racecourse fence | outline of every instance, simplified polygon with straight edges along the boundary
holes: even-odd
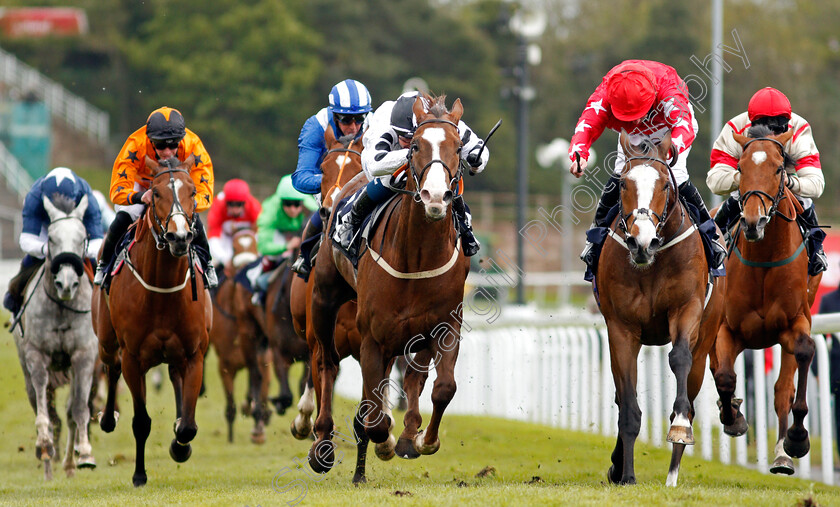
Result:
[[[617,433],[618,410],[615,404],[606,330],[600,316],[558,311],[552,315],[543,311],[507,307],[491,324],[484,317],[465,315],[456,370],[457,393],[446,413],[495,416],[614,437]],[[778,375],[780,347],[773,348],[772,368],[765,369],[765,351],[747,351],[737,358],[736,369],[739,381],[736,396],[745,400],[742,409],[750,423],[749,434],[735,439],[724,434],[716,404],[718,397],[708,365],[702,389],[695,401],[696,417],[693,426],[697,445],[687,447],[686,454],[754,468],[768,474],[776,440],[777,424],[773,408],[773,384]],[[637,390],[642,416],[641,441],[657,446],[665,446],[676,386],[667,358],[670,346],[658,347],[644,346],[640,352]],[[815,334],[817,369],[823,373],[817,378],[810,371],[808,394],[809,414],[805,422],[811,436],[819,438],[822,460],[821,465],[812,467],[810,454],[796,461],[796,475],[834,485],[834,428],[829,387],[827,346],[822,334]],[[361,396],[361,374],[358,364],[351,358],[341,362],[341,373],[336,385],[337,392],[354,400]],[[813,332],[818,333],[840,331],[840,314],[814,315]],[[421,412],[432,412],[430,394],[435,376],[432,370],[420,401]],[[747,382],[745,357],[752,355],[752,372]]]

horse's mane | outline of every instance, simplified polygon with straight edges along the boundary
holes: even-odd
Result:
[[[441,117],[449,112],[445,104],[446,95],[434,96],[424,92],[421,97],[426,107],[427,112],[437,118]]]
[[[77,206],[75,199],[69,197],[61,193],[55,192],[49,198],[52,203],[58,210],[68,214],[72,212]]]
[[[752,125],[747,132],[747,137],[752,138],[764,138],[773,137],[776,135],[767,125]],[[785,168],[794,168],[797,162],[785,151],[783,152],[784,160],[784,164]]]

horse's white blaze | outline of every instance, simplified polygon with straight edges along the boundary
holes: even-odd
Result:
[[[767,158],[766,152],[762,151],[757,151],[752,154],[752,161],[757,165],[759,165],[763,163]]]
[[[627,178],[635,182],[637,189],[637,209],[645,208],[649,210],[652,201],[656,182],[659,178],[659,173],[655,168],[646,164],[633,167],[627,174]],[[639,232],[636,239],[640,246],[644,248],[648,247],[656,234],[656,228],[650,216],[640,215],[635,222]]]
[[[446,171],[441,163],[435,162],[428,168],[428,172],[422,190],[429,191],[431,203],[440,204],[446,191],[449,190]],[[422,138],[430,144],[432,149],[432,160],[441,160],[441,145],[447,136],[443,128],[428,128],[422,133]]]
[[[677,414],[674,419],[672,426],[687,427],[691,427],[691,424],[689,420],[686,415],[682,414]]]
[[[243,236],[242,236],[237,239],[238,244],[244,249],[248,249],[254,242],[252,237],[247,235]]]
[[[345,155],[338,155],[335,160],[335,163],[339,169],[344,165],[351,162],[349,156]]]
[[[172,221],[176,227],[176,233],[180,235],[186,235],[189,229],[188,224],[186,218],[182,215],[179,214],[172,217]],[[183,182],[179,180],[174,181],[175,196],[178,196],[183,185]]]
[[[340,188],[336,186],[336,187],[330,195],[331,199],[331,205],[329,208],[330,212],[332,209],[332,204],[335,203],[341,190],[341,188]]]

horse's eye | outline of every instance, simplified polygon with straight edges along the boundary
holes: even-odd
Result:
[[[411,150],[415,152],[419,151],[419,147],[416,143],[411,145]]]

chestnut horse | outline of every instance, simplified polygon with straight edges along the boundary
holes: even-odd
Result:
[[[236,413],[236,407],[234,397],[234,379],[238,371],[246,367],[246,362],[239,344],[236,311],[236,285],[234,278],[238,270],[258,258],[255,233],[250,228],[236,232],[233,236],[233,255],[231,264],[225,267],[226,276],[217,289],[213,301],[213,325],[209,337],[218,357],[218,367],[226,398],[225,416],[228,427],[228,441],[233,443],[233,425]],[[259,399],[265,404],[268,394],[270,375],[267,363],[269,358],[265,357],[258,361],[262,379]],[[255,426],[250,437],[255,444],[265,442],[264,421],[255,421]],[[253,411],[250,388],[241,411],[250,416]]]
[[[666,159],[671,151],[672,164],[676,162],[677,152],[668,134],[658,145],[644,137],[640,145],[633,145],[625,132],[619,137],[626,158],[620,181],[620,213],[613,222],[602,251],[595,286],[600,295],[600,308],[607,324],[612,372],[616,388],[616,403],[619,410],[617,442],[612,455],[608,478],[611,483],[635,484],[634,461],[634,444],[640,430],[641,414],[636,395],[637,357],[642,345],[672,345],[668,362],[676,378],[677,392],[671,415],[672,424],[666,439],[674,444],[666,486],[676,486],[681,458],[686,445],[695,444],[691,424],[694,417],[694,400],[702,385],[707,357],[713,345],[722,312],[724,278],[711,280],[701,238],[679,196],[677,185]]]
[[[733,399],[736,385],[734,361],[744,349],[763,349],[778,343],[783,348],[779,377],[775,385],[775,406],[779,430],[774,462],[770,470],[774,473],[794,474],[792,458],[807,455],[810,447],[808,433],[802,423],[808,411],[806,400],[807,373],[816,347],[810,335],[811,321],[810,307],[814,300],[822,275],[809,277],[807,272],[808,258],[803,237],[796,222],[797,211],[801,211],[801,205],[785,185],[785,145],[793,134],[792,130],[777,136],[766,129],[754,127],[749,130],[750,137],[734,134],[734,138],[744,149],[739,161],[741,223],[726,264],[728,282],[725,314],[719,330],[711,365],[721,404],[720,418],[726,433],[733,436],[743,435],[747,430],[747,423],[740,409],[741,400]],[[793,409],[793,424],[788,430],[788,414]],[[794,374],[799,369],[798,385],[794,389]]]
[[[399,190],[403,195],[391,203],[385,213],[390,216],[372,234],[367,249],[359,261],[358,270],[329,242],[313,269],[314,285],[311,298],[311,316],[307,318],[307,333],[313,333],[322,352],[317,365],[321,385],[319,413],[315,424],[316,440],[309,452],[309,463],[315,472],[328,472],[334,464],[332,400],[339,359],[334,337],[337,314],[344,303],[357,297],[356,327],[361,335],[360,360],[363,377],[363,397],[353,422],[357,441],[368,439],[384,445],[383,452],[393,448],[391,432],[393,421],[383,397],[388,384],[387,371],[393,358],[410,352],[419,352],[414,361],[425,369],[435,354],[437,375],[432,395],[433,413],[425,431],[418,431],[421,421],[419,411],[410,405],[401,439],[413,444],[415,454],[432,454],[439,449],[439,426],[444,412],[455,393],[454,367],[458,353],[461,327],[460,310],[469,264],[460,247],[460,240],[450,205],[462,176],[460,161],[461,140],[458,127],[463,110],[460,100],[455,101],[450,112],[446,110],[444,98],[425,95],[416,99],[413,109],[417,124],[409,152],[406,190]],[[345,186],[339,196],[349,195],[367,182],[361,174]],[[407,389],[412,392],[420,385],[418,378],[426,375],[417,368],[408,373]]]
[[[136,223],[135,240],[119,274],[113,277],[109,295],[100,288],[94,291],[92,308],[94,328],[99,339],[100,357],[108,369],[108,392],[105,410],[99,423],[103,431],[112,432],[115,427],[114,406],[117,382],[122,372],[132,396],[134,407],[132,427],[136,443],[134,486],[143,486],[147,481],[145,466],[145,444],[151,428],[151,420],[146,408],[145,374],[152,367],[164,362],[168,364],[175,395],[177,417],[174,429],[175,436],[169,448],[170,455],[177,463],[185,462],[191,455],[190,443],[197,433],[195,410],[202,379],[204,358],[209,344],[208,332],[212,324],[212,303],[201,276],[197,275],[191,245],[196,218],[196,188],[189,171],[194,163],[192,156],[175,168],[176,159],[170,159],[161,166],[147,157],[146,164],[153,175],[151,183],[151,203]]]

